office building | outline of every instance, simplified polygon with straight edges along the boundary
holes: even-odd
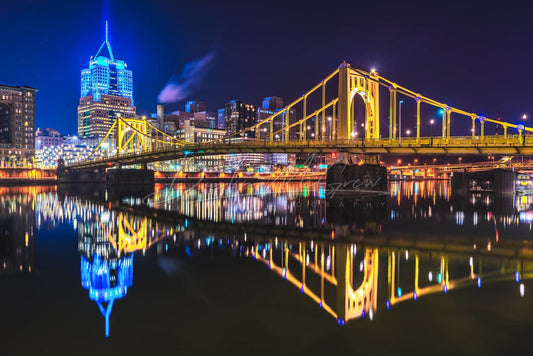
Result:
[[[81,92],[78,110],[78,134],[79,138],[96,137],[104,137],[117,117],[135,117],[136,111],[133,101],[133,72],[127,69],[127,64],[122,60],[115,59],[109,41],[106,21],[106,36],[104,41],[95,56],[90,58],[89,67],[81,71]]]
[[[57,130],[49,128],[42,129],[37,127],[35,134],[35,149],[38,150],[48,147],[55,146],[61,146],[63,143],[63,137]]]
[[[206,107],[204,102],[198,101],[188,101],[185,106],[185,111],[191,113],[201,112],[206,111]]]
[[[233,100],[225,105],[224,119],[226,128],[227,136],[230,137],[242,137],[245,139],[254,138],[254,131],[244,131],[248,128],[254,126],[257,122],[257,112],[256,107],[241,100]]]
[[[203,143],[225,139],[226,135],[226,131],[224,130],[211,128],[208,122],[204,121],[185,120],[183,128],[178,129],[178,139],[192,143]],[[185,171],[223,171],[225,162],[225,155],[217,155],[215,156],[206,156],[189,158],[184,160],[183,166]]]
[[[10,165],[22,165],[26,162],[30,162],[34,156],[35,152],[35,94],[37,89],[26,86],[18,86],[0,85],[0,153],[2,160]]]

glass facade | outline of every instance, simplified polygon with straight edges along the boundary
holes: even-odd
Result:
[[[128,70],[125,62],[121,60],[116,60],[101,56],[95,58],[91,58],[88,68],[81,70],[81,97],[93,95],[95,101],[101,101],[101,95],[110,95],[123,97],[131,100],[131,105],[133,105],[133,74],[131,70]]]
[[[79,138],[101,137],[105,136],[118,116],[127,117],[135,117],[136,111],[133,102],[133,72],[127,69],[127,64],[122,60],[115,59],[109,42],[106,22],[106,37],[95,56],[90,58],[89,67],[81,71],[80,103],[78,107],[78,134]]]

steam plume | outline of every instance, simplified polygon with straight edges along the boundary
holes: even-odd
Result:
[[[208,71],[211,63],[214,57],[214,52],[210,52],[200,59],[186,64],[182,73],[177,79],[175,75],[173,75],[161,91],[158,96],[159,103],[172,103],[180,101],[189,96],[199,85]]]

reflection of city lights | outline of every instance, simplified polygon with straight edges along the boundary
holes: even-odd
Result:
[[[431,282],[433,279],[433,275],[431,271],[428,273],[428,280]]]
[[[523,297],[524,297],[525,293],[525,287],[523,283],[521,283],[519,288],[520,292],[520,296]]]

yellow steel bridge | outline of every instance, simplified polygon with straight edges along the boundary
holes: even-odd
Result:
[[[86,169],[143,164],[194,156],[216,155],[232,153],[317,153],[340,152],[370,155],[384,154],[449,155],[533,155],[533,135],[526,134],[533,131],[533,127],[506,122],[456,108],[408,89],[381,76],[375,71],[368,72],[350,67],[348,63],[342,63],[336,70],[296,100],[269,117],[239,132],[228,134],[228,138],[200,143],[186,142],[166,134],[142,119],[118,118],[88,160],[70,165],[74,169]],[[401,108],[402,101],[399,97],[411,100],[416,109],[415,129],[402,137]],[[436,121],[438,134],[433,135],[434,119],[431,124],[432,134],[428,137],[421,136],[422,120],[422,107],[440,110],[442,117]],[[380,101],[380,89],[388,94],[388,126],[386,130],[380,129],[380,110],[386,103]],[[490,126],[499,135],[486,135],[486,126]],[[364,117],[357,121],[357,110],[364,111]],[[458,132],[460,127],[469,127],[468,132]],[[466,124],[451,125],[466,120]]]

